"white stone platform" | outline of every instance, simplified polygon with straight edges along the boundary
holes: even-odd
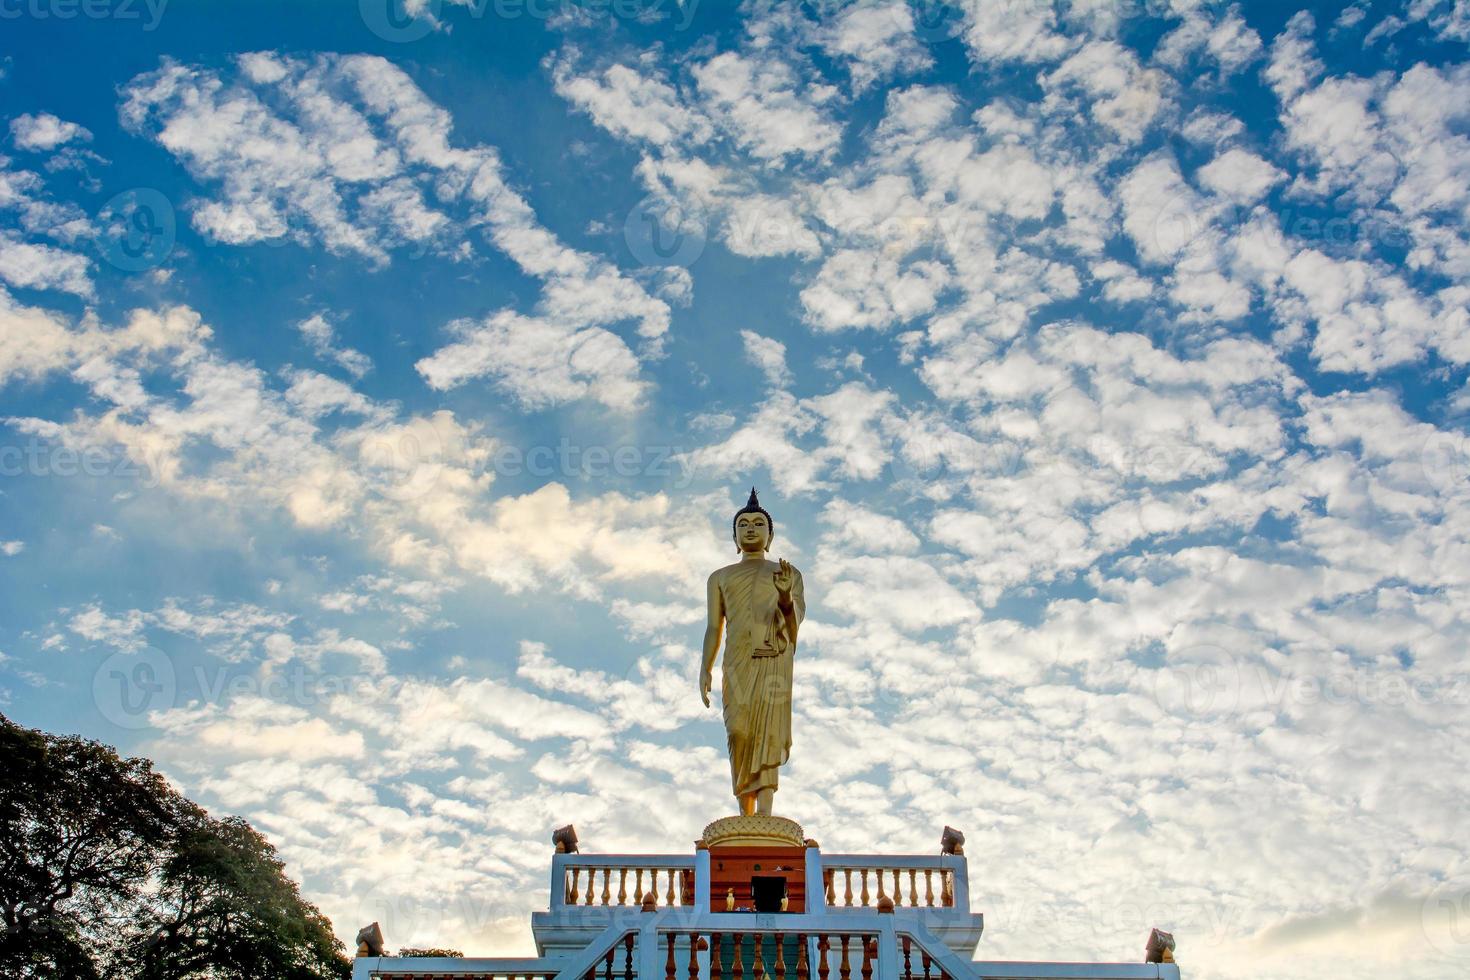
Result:
[[[796,851],[798,866],[782,865],[770,869],[800,879],[805,887],[798,912],[726,911],[724,897],[712,894],[711,856],[735,855],[739,848],[669,855],[555,854],[551,859],[548,909],[531,914],[537,957],[510,959],[447,959],[358,956],[352,980],[530,980],[813,980],[870,980],[1181,980],[1175,964],[975,961],[985,920],[969,908],[968,866],[964,855],[827,855],[813,843]]]

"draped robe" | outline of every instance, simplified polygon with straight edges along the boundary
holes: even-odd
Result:
[[[734,794],[742,796],[777,787],[778,768],[788,760],[791,742],[794,642],[787,629],[772,577],[780,565],[764,559],[738,562],[715,571],[710,580],[710,602],[718,602],[726,624],[721,690]],[[804,619],[804,586],[800,572],[793,567],[791,597],[797,624]]]

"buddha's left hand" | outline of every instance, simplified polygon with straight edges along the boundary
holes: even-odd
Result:
[[[783,558],[779,562],[779,570],[773,572],[773,583],[778,593],[778,600],[784,609],[792,600],[790,595],[793,583],[793,576],[794,570],[788,561]]]

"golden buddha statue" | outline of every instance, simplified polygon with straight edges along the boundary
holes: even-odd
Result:
[[[770,814],[780,766],[788,761],[791,742],[793,662],[799,627],[806,611],[801,573],[784,559],[772,563],[766,556],[774,535],[774,524],[752,488],[748,503],[734,517],[731,531],[741,559],[710,574],[707,587],[708,619],[704,638],[700,690],[704,704],[709,707],[713,667],[721,646],[721,625],[725,635],[721,690],[734,793],[743,816]]]

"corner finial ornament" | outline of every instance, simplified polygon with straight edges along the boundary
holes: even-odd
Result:
[[[1173,935],[1155,927],[1151,932],[1147,941],[1145,962],[1155,964],[1175,962],[1174,957],[1176,943]]]
[[[357,957],[382,957],[385,952],[385,940],[378,922],[374,922],[359,930],[356,938],[358,944]]]

